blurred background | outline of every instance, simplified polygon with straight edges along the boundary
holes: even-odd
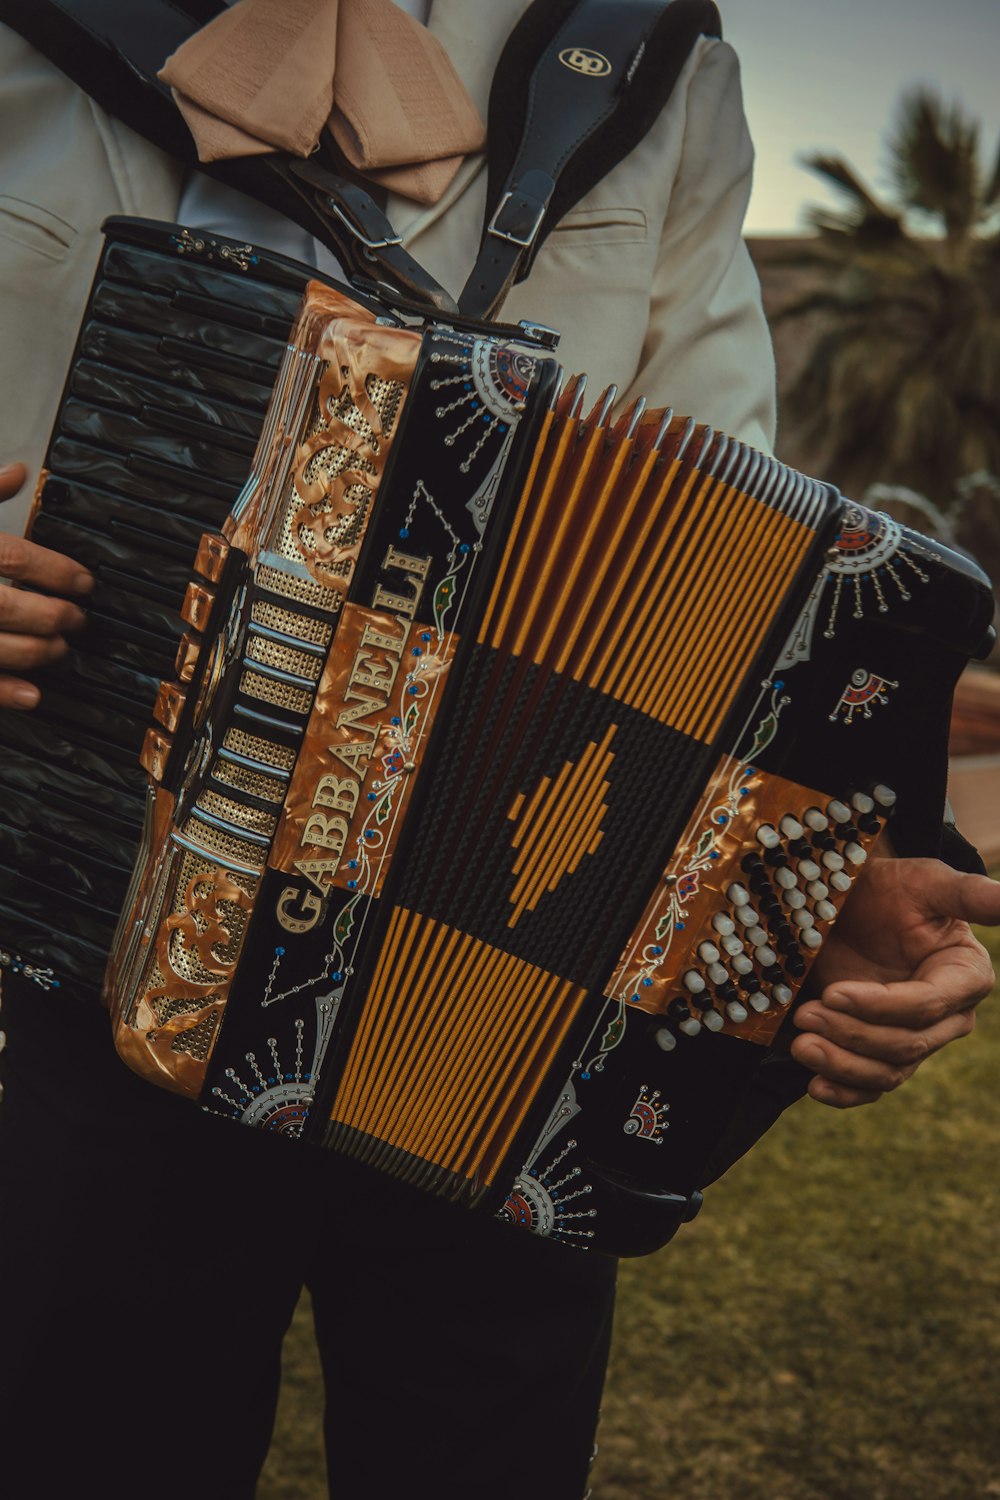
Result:
[[[662,1254],[623,1265],[615,1347],[594,1474],[594,1500],[983,1500],[1000,1495],[1000,1179],[1000,1012],[986,1002],[976,1037],[931,1060],[901,1094],[847,1115],[802,1102],[708,1194],[704,1213]],[[837,484],[848,494],[968,550],[1000,581],[1000,0],[720,0],[727,38],[739,51],[758,171],[746,229],[775,334],[781,402],[779,457]],[[953,718],[951,794],[961,825],[1000,874],[1000,657],[964,677]],[[319,1373],[304,1303],[287,1344],[282,1407],[259,1500],[319,1500],[324,1490]]]

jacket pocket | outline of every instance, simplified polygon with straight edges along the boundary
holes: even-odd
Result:
[[[73,226],[41,206],[7,194],[0,194],[0,237],[55,261],[63,260],[71,249],[77,237],[77,231]]]
[[[645,213],[638,208],[618,207],[588,207],[572,209],[551,232],[550,240],[555,245],[583,248],[600,244],[645,243],[647,236],[647,223]]]

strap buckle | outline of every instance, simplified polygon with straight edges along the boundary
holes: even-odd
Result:
[[[547,210],[547,203],[539,204],[534,220],[526,234],[515,232],[513,227],[509,230],[499,227],[499,221],[504,210],[514,195],[509,189],[503,195],[487,227],[487,232],[495,237],[524,248],[530,247],[536,238]]]
[[[329,209],[357,241],[368,250],[374,251],[402,245],[402,238],[397,234],[384,236],[380,238],[370,238],[366,236],[355,220],[351,218],[331,196],[327,195],[327,202]]]

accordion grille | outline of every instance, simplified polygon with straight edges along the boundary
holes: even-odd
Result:
[[[480,643],[564,673],[700,741],[709,741],[719,729],[744,680],[746,662],[758,650],[782,606],[786,580],[805,559],[814,540],[814,530],[712,473],[676,459],[658,469],[656,452],[634,457],[629,443],[608,444],[602,429],[579,432],[576,420],[552,418],[521,501],[479,635]]]
[[[281,608],[269,602],[257,600],[252,607],[252,619],[255,624],[292,636],[315,645],[327,646],[332,638],[332,627],[326,621]]]
[[[304,715],[311,710],[314,695],[310,690],[297,687],[281,678],[272,678],[249,669],[243,673],[240,682],[240,691],[247,696],[280,708]]]
[[[285,673],[315,681],[319,680],[324,664],[324,658],[260,635],[252,635],[247,650],[247,658]]]
[[[272,803],[279,807],[283,804],[287,783],[282,779],[234,762],[218,759],[211,774],[215,780],[247,794]]]
[[[342,592],[296,573],[290,573],[270,565],[262,564],[257,570],[257,581],[261,589],[305,605],[336,612],[342,597]]]
[[[295,763],[296,754],[294,750],[236,728],[229,728],[223,740],[223,747],[232,753],[273,767],[278,770],[290,771]]]
[[[471,1182],[477,1187],[493,1182],[549,1068],[587,995],[585,989],[434,919],[398,907],[393,910],[386,941],[332,1110],[333,1134],[349,1153],[392,1169],[392,1154],[401,1153],[407,1168],[397,1173],[413,1180],[445,1174],[458,1181],[455,1197]]]

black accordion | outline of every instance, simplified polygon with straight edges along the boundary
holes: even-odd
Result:
[[[913,852],[932,852],[943,796],[949,696],[959,671],[988,638],[992,596],[974,565],[684,415],[636,406],[612,422],[612,392],[591,405],[539,341],[456,322],[412,325],[265,252],[166,226],[112,220],[36,500],[31,534],[97,574],[86,635],[43,677],[40,709],[2,718],[1,962],[82,998],[104,984],[119,1051],[138,1072],[234,1120],[326,1145],[398,1178],[571,1244],[629,1255],[663,1244],[687,1214],[718,1137],[776,1047],[804,980],[891,811]]]

